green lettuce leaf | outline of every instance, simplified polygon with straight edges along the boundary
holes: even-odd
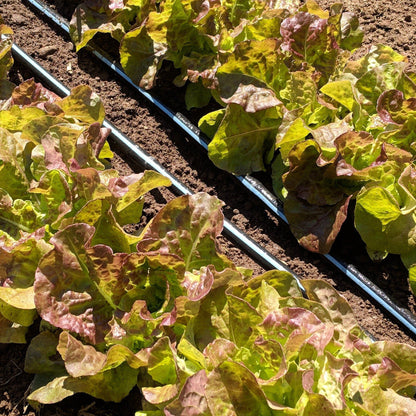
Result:
[[[271,161],[274,153],[276,135],[282,118],[282,114],[279,107],[275,107],[253,113],[248,113],[244,111],[242,107],[236,104],[230,104],[227,108],[218,129],[208,147],[209,156],[216,166],[231,172],[237,175],[246,174],[257,171],[265,170],[265,165]]]

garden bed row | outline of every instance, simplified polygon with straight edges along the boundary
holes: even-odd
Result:
[[[206,159],[205,154],[168,120],[123,84],[114,81],[109,73],[87,53],[75,54],[69,40],[59,29],[45,21],[24,3],[5,0],[0,9],[1,16],[14,28],[17,43],[24,48],[68,86],[73,86],[83,83],[89,84],[97,91],[104,101],[108,118],[121,130],[138,143],[184,181],[193,191],[208,190],[226,202],[225,215],[275,255],[282,259],[302,277],[319,277],[332,283],[349,300],[361,324],[374,336],[381,339],[392,339],[413,343],[412,339],[400,327],[372,305],[370,300],[353,286],[348,283],[342,275],[320,257],[309,253],[299,247],[285,224],[278,220],[267,210],[259,210],[257,204],[239,183],[216,169]],[[414,303],[407,286],[406,272],[397,259],[389,259],[382,267],[369,265],[362,246],[357,248],[356,235],[349,235],[345,232],[340,250],[349,251],[354,246],[353,258],[365,267],[367,272],[396,299],[399,304],[414,310]],[[236,263],[254,268],[257,274],[263,270],[228,241],[222,240],[226,253]],[[146,216],[151,216],[164,202],[172,199],[173,195],[168,191],[154,193],[145,210]],[[5,373],[2,379],[6,382],[17,374],[12,383],[17,383],[19,362],[17,356],[12,363],[3,363]],[[119,154],[113,165],[122,173],[139,170],[136,166],[128,166],[128,155]],[[30,71],[23,67],[18,67],[13,75],[16,80],[31,77]],[[5,386],[5,393],[12,385],[9,381]],[[27,385],[27,375],[24,380],[21,385]]]

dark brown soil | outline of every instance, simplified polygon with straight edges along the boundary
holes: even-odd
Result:
[[[106,68],[85,51],[76,54],[68,36],[56,26],[45,19],[24,0],[1,0],[0,5],[0,15],[15,30],[15,42],[66,85],[72,87],[81,84],[89,84],[101,97],[105,105],[108,119],[130,138],[158,160],[170,171],[194,191],[205,191],[216,195],[225,202],[224,215],[265,248],[283,261],[301,277],[325,279],[334,285],[349,301],[361,325],[375,337],[379,339],[406,342],[416,346],[416,340],[387,314],[375,307],[370,299],[336,269],[320,256],[309,253],[299,247],[286,224],[276,218],[247,192],[235,178],[216,169],[207,159],[205,152],[153,106],[108,72]],[[409,57],[409,68],[416,68],[416,44],[413,40],[416,34],[416,18],[414,0],[374,0],[370,2],[352,0],[344,2],[346,10],[357,12],[366,33],[365,48],[376,43],[386,43]],[[354,264],[384,290],[401,306],[415,312],[415,301],[408,288],[407,273],[397,257],[391,256],[381,264],[374,265],[369,260],[358,235],[345,226],[333,251]],[[0,345],[0,415],[34,415],[34,411],[25,402],[25,396],[32,377],[23,372],[25,346]],[[138,406],[139,394],[134,390],[131,395],[120,404],[110,404],[82,396],[68,399],[58,405],[44,407],[36,414],[47,415],[133,415]],[[222,236],[221,241],[224,253],[239,265],[253,268],[256,274],[261,273],[263,269]],[[154,193],[148,198],[144,214],[144,219],[153,215],[167,201],[175,197],[169,189]],[[125,163],[129,156],[119,153],[112,164],[124,174],[141,169]],[[51,0],[52,4],[63,14],[70,15],[77,1]],[[33,76],[24,67],[17,66],[12,75],[16,83]],[[169,95],[172,103],[183,94],[180,90],[169,89]],[[328,6],[330,1],[320,1],[321,5]],[[196,118],[197,114],[190,114],[190,118]],[[163,88],[157,91],[163,95]]]

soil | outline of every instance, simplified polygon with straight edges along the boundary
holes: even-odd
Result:
[[[320,278],[330,282],[350,303],[360,324],[376,339],[403,342],[416,346],[416,339],[386,313],[376,307],[368,297],[322,257],[308,252],[299,247],[286,224],[265,208],[261,207],[236,179],[214,167],[203,150],[146,100],[110,73],[86,51],[76,54],[67,34],[43,17],[25,0],[1,0],[0,14],[15,33],[15,42],[68,87],[84,84],[90,85],[101,97],[104,103],[108,120],[156,159],[195,192],[204,191],[217,196],[225,202],[224,215],[256,241],[285,263],[302,278]],[[119,404],[107,403],[79,394],[56,405],[48,405],[36,411],[25,402],[32,376],[23,372],[25,345],[0,345],[0,415],[77,415],[81,416],[102,415],[133,415],[139,407],[139,392],[135,390]],[[374,0],[370,2],[345,0],[344,8],[357,14],[366,34],[363,51],[378,43],[387,44],[409,58],[409,69],[416,70],[416,17],[414,0]],[[352,263],[391,296],[398,305],[416,312],[416,303],[408,288],[407,273],[397,256],[390,256],[380,264],[371,263],[360,239],[349,223],[343,227],[332,253]],[[238,265],[253,268],[256,275],[265,270],[231,242],[221,236],[220,241],[224,253]],[[168,201],[176,197],[168,188],[149,194],[143,214],[143,222],[152,216]],[[140,171],[139,167],[128,162],[129,157],[115,149],[116,154],[112,165],[123,174]],[[175,111],[182,110],[179,104],[183,91],[170,88],[167,95],[165,87],[154,91],[172,105]],[[51,5],[67,18],[71,15],[77,1],[51,0]],[[26,68],[16,65],[11,75],[13,82],[18,83],[33,76]],[[197,120],[199,113],[195,111],[187,114],[190,119]],[[327,8],[332,2],[321,0],[320,4]],[[159,86],[167,87],[161,79]]]

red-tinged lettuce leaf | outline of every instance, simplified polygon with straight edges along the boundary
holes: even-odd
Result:
[[[368,110],[367,111],[375,112],[377,100],[384,91],[399,88],[400,90],[400,85],[403,81],[405,74],[404,72],[407,65],[405,62],[394,62],[392,63],[388,63],[378,66],[376,66],[367,72],[355,83],[355,87],[363,94],[368,101],[366,102]]]
[[[208,375],[208,379],[205,392],[209,408],[212,414],[226,414],[251,415],[255,414],[267,416],[273,414],[272,410],[269,406],[266,398],[254,374],[244,366],[235,362],[226,362],[220,365]]]
[[[341,411],[347,408],[346,398],[344,392],[349,384],[355,378],[360,375],[352,369],[353,361],[348,359],[342,358],[337,359],[331,353],[326,353],[321,368],[320,367],[321,372],[320,376],[313,388],[318,392],[325,392],[325,398],[328,406],[333,409],[333,414],[335,414],[335,410]]]
[[[345,68],[343,77],[351,80],[354,86],[354,94],[362,107],[359,112],[364,111],[370,115],[376,113],[377,100],[383,92],[394,89],[404,90],[408,93],[412,83],[405,71],[407,58],[399,54],[389,47],[382,45],[376,45],[371,48],[368,54],[356,61],[349,61]],[[406,94],[406,98],[410,97]]]
[[[194,195],[180,197],[170,202],[155,216],[142,233],[137,247],[139,252],[149,252],[156,251],[166,254],[175,254],[184,261],[186,271],[198,270],[202,267],[211,264],[219,271],[233,266],[233,263],[220,253],[216,239],[223,229],[223,215],[221,211],[222,202],[216,198],[204,193],[199,193]]]
[[[104,169],[104,165],[97,159],[100,150],[104,143],[109,132],[107,129],[101,129],[98,123],[88,126],[87,128],[78,124],[58,124],[50,127],[47,132],[42,138],[41,143],[44,150],[44,162],[46,170],[56,169],[60,169],[68,173],[83,168],[92,167],[99,170]]]
[[[362,339],[365,339],[365,334],[360,328],[351,308],[347,301],[329,284],[321,280],[304,279],[302,283],[310,300],[318,302],[321,305],[326,308],[330,315],[330,318],[334,326],[335,334],[336,339],[341,342],[345,342],[344,337],[348,335],[349,332],[354,332],[354,334],[359,334]]]
[[[368,53],[361,58],[355,61],[349,61],[346,67],[345,72],[353,75],[357,79],[361,78],[365,73],[378,66],[391,63],[396,63],[405,62],[407,58],[395,51],[390,47],[385,45],[378,44],[372,46]]]
[[[258,111],[264,110],[278,106],[282,104],[277,98],[275,94],[272,90],[263,88],[257,87],[251,84],[247,85],[240,84],[237,89],[234,93],[230,98],[222,98],[223,102],[227,104],[237,104],[241,106],[246,112],[250,113],[254,113]]]
[[[282,307],[280,310],[269,313],[265,318],[261,324],[261,331],[269,338],[278,340],[284,347],[285,356],[287,360],[292,359],[302,354],[302,347],[307,346],[313,347],[313,356],[318,356],[322,355],[333,336],[333,325],[323,322],[313,313],[301,307]]]
[[[57,115],[62,113],[62,109],[57,104],[62,100],[58,95],[47,89],[41,84],[35,82],[33,78],[27,80],[16,86],[12,93],[11,105],[15,105],[21,107],[36,107],[52,115]]]
[[[243,278],[240,272],[230,268],[226,269],[221,272],[218,272],[213,265],[207,267],[203,267],[199,270],[193,270],[193,272],[187,271],[185,273],[183,281],[181,283],[182,287],[186,289],[189,300],[194,301],[198,301],[210,294],[212,289],[232,287],[241,283]]]
[[[34,281],[35,273],[40,258],[53,247],[46,242],[49,238],[49,234],[42,228],[31,234],[25,234],[18,240],[7,239],[5,235],[0,237],[0,286],[11,288],[28,288],[32,286]]]
[[[107,345],[123,345],[134,351],[138,351],[144,348],[150,347],[154,343],[156,338],[155,334],[160,326],[164,321],[165,315],[163,314],[154,318],[147,308],[147,302],[144,300],[136,300],[133,304],[129,312],[116,311],[112,319],[109,323],[110,331],[106,334],[105,341]],[[167,314],[167,315],[176,313],[173,311]]]
[[[290,54],[294,59],[294,64],[295,68],[303,63],[307,63],[316,69],[324,82],[328,80],[329,76],[334,72],[337,62],[337,58],[340,53],[340,48],[339,44],[340,38],[339,27],[340,15],[332,16],[327,19],[305,12],[299,12],[295,16],[286,18],[282,23],[280,30],[282,37],[282,50]]]
[[[290,273],[274,270],[272,270],[255,277],[250,278],[245,285],[241,284],[229,289],[227,293],[243,299],[262,313],[272,310],[279,306],[280,298],[293,297],[302,297],[302,294],[296,281],[295,281]],[[272,288],[272,290],[267,289]]]
[[[357,16],[349,12],[343,12],[341,18],[341,39],[340,44],[341,48],[349,51],[353,51],[361,46],[364,37],[364,33],[360,25],[359,20]]]
[[[288,192],[284,202],[284,211],[293,233],[298,240],[300,244],[311,251],[325,253],[329,251],[347,215],[349,201],[350,197],[346,193],[342,186],[336,186],[336,173],[334,164],[328,164],[322,167],[317,165],[320,149],[316,142],[308,140],[294,146],[289,155],[290,168],[283,178],[283,183]]]
[[[405,371],[397,365],[394,361],[387,357],[384,357],[381,363],[373,366],[371,368],[374,373],[374,377],[378,378],[377,382],[381,385],[379,386],[384,389],[390,388],[396,391],[400,391],[409,387],[413,387],[413,392],[415,391],[414,387],[416,387],[416,375]]]
[[[102,342],[105,334],[108,329],[108,322],[111,318],[114,307],[108,303],[99,290],[90,275],[87,263],[87,251],[85,246],[92,238],[95,229],[86,225],[77,224],[57,233],[50,241],[56,247],[43,257],[39,264],[34,285],[35,291],[35,301],[36,307],[41,317],[56,327],[69,330],[95,343]]]
[[[183,386],[177,399],[171,402],[164,410],[164,414],[168,416],[190,416],[196,414],[202,416],[212,416],[212,414],[208,407],[208,404],[205,395],[205,390],[208,379],[205,370],[200,370],[200,371],[189,377]]]
[[[113,209],[112,205],[108,200],[102,199],[95,199],[86,203],[79,212],[74,215],[70,220],[71,224],[82,223],[95,227],[95,230],[91,245],[103,244],[112,248],[115,252],[124,253],[129,253],[131,249],[137,242],[138,238],[126,233],[118,223],[113,213]],[[63,224],[67,225],[68,221]]]
[[[84,344],[65,331],[60,334],[57,349],[65,364],[65,368],[69,375],[75,378],[89,376],[93,376],[99,373],[127,363],[134,371],[148,364],[148,357],[143,358],[134,354],[131,350],[124,346],[120,345],[115,345],[109,348],[106,353],[99,352],[93,346]],[[130,384],[130,389],[133,387]]]
[[[403,92],[396,90],[389,90],[381,94],[377,102],[377,111],[381,119],[386,122],[389,123],[403,124],[409,117],[414,117],[416,112],[416,98],[405,100]]]
[[[289,171],[283,175],[283,184],[288,192],[284,202],[285,212],[294,234],[304,247],[314,251],[323,252],[328,252],[346,217],[349,200],[365,185],[369,187],[373,184],[383,184],[387,187],[394,189],[394,184],[400,175],[403,168],[411,159],[411,154],[388,144],[384,144],[373,139],[368,133],[347,132],[336,138],[330,135],[317,136],[317,141],[307,140],[294,146],[289,155]]]
[[[237,175],[248,174],[252,172],[265,170],[265,165],[269,163],[274,155],[276,135],[282,119],[282,114],[279,107],[275,107],[253,113],[246,113],[240,105],[230,104],[227,108],[220,125],[208,147],[209,157],[217,167],[224,169]]]
[[[132,311],[137,300],[145,302],[148,311],[157,315],[172,309],[174,298],[182,293],[177,275],[178,271],[183,272],[183,263],[176,256],[159,254],[144,255],[137,253],[128,254],[124,253],[114,254],[110,247],[103,245],[90,246],[94,233],[94,228],[84,224],[74,224],[57,233],[51,240],[55,247],[52,251],[45,255],[40,262],[36,275],[35,288],[35,303],[41,317],[55,326],[75,333],[95,344],[103,342],[106,336],[118,343],[114,334],[114,315],[123,315],[123,311],[130,314],[121,318],[119,328],[126,324],[129,331],[129,319],[134,312],[135,316],[133,322],[141,319],[150,320],[148,316],[141,317],[140,310]],[[130,343],[136,342],[133,337]],[[109,334],[113,328],[113,335]]]
[[[194,414],[192,410],[199,409],[197,414],[212,415],[228,411],[240,414],[261,414],[316,415],[318,411],[329,415],[350,414],[367,408],[370,415],[375,408],[370,392],[374,387],[382,389],[399,410],[406,403],[411,410],[416,404],[405,396],[412,393],[414,382],[414,348],[398,343],[371,343],[357,326],[350,308],[335,290],[319,281],[307,281],[307,290],[315,297],[313,301],[302,298],[294,280],[288,273],[274,271],[238,284],[224,292],[212,291],[201,302],[180,341],[177,350],[165,337],[147,351],[153,355],[151,370],[153,381],[162,385],[142,387],[145,399],[143,415],[158,414],[156,409],[163,410],[165,415]],[[263,320],[260,324],[255,323],[259,318]],[[200,338],[205,332],[205,342]]]
[[[396,90],[390,90],[381,94],[377,103],[377,112],[381,119],[387,124],[384,130],[379,134],[377,138],[414,154],[416,150],[415,138],[416,118],[416,99],[412,98],[405,100],[403,92]]]

